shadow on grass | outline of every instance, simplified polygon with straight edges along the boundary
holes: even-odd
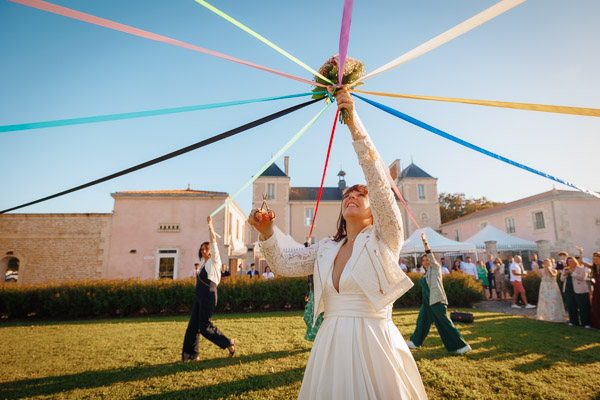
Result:
[[[513,361],[510,368],[515,371],[523,373],[529,373],[550,368],[559,363],[564,363],[570,365],[586,365],[596,363],[600,358],[600,346],[594,346],[600,337],[600,332],[576,327],[570,327],[564,324],[555,324],[498,313],[486,313],[476,316],[474,324],[455,324],[461,334],[474,350],[461,356],[446,351],[436,330],[432,326],[432,331],[422,347],[413,353],[415,360],[425,359],[430,360],[442,359],[448,357],[463,357],[477,361],[487,360],[492,362]]]
[[[154,395],[135,397],[138,399],[146,399],[150,400],[161,399],[206,399],[206,400],[226,398],[230,396],[238,396],[259,390],[270,389],[278,387],[291,385],[302,380],[305,367],[301,367],[280,372],[262,375],[256,375],[248,378],[235,381],[225,382],[203,387],[168,392]]]
[[[178,322],[189,322],[190,314],[182,315],[158,316],[136,317],[110,318],[98,318],[65,320],[41,319],[34,318],[25,320],[0,320],[0,328],[6,328],[24,326],[41,326],[64,325],[112,324],[129,323]],[[294,310],[290,311],[275,311],[267,312],[219,314],[212,316],[215,321],[221,320],[240,319],[263,318],[281,317],[284,318],[294,318],[303,315],[303,311]]]
[[[115,383],[136,381],[151,378],[162,377],[188,371],[197,371],[225,367],[241,363],[246,363],[271,359],[283,358],[311,351],[303,348],[302,350],[269,352],[242,356],[231,359],[225,358],[211,359],[188,363],[172,363],[144,366],[98,371],[87,371],[82,373],[26,380],[22,380],[0,384],[0,398],[7,399],[16,399],[35,396],[45,396],[76,389],[88,389],[111,385]],[[251,385],[247,383],[246,388]]]

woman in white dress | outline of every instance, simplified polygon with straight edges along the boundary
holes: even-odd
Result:
[[[339,109],[346,109],[351,117],[345,121],[353,137],[355,149],[368,186],[356,185],[346,190],[343,195],[337,233],[334,238],[327,238],[310,247],[284,253],[279,247],[272,227],[273,222],[263,210],[253,209],[248,220],[260,233],[261,248],[269,264],[277,274],[285,276],[303,276],[314,274],[315,300],[314,322],[324,310],[324,320],[318,332],[308,361],[298,399],[427,399],[418,368],[403,338],[391,319],[393,302],[414,285],[397,264],[403,239],[401,215],[387,179],[378,153],[366,134],[359,128],[352,98],[346,89],[342,87],[336,94]]]
[[[541,278],[537,308],[537,314],[536,319],[544,321],[562,323],[566,322],[565,313],[562,296],[560,290],[556,281],[557,271],[552,267],[552,263],[550,259],[545,259],[542,264],[542,267],[536,271]]]

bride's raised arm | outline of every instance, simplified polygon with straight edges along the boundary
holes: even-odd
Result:
[[[403,241],[403,227],[401,214],[389,182],[386,177],[385,168],[375,147],[366,133],[361,130],[354,108],[354,101],[346,88],[341,88],[336,93],[336,99],[338,103],[338,107],[346,109],[351,116],[344,120],[352,135],[354,142],[353,144],[366,180],[375,229],[393,253],[399,254]]]

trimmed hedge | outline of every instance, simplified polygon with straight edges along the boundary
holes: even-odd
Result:
[[[191,279],[181,280],[151,280],[85,281],[29,285],[0,284],[0,314],[3,319],[13,318],[40,317],[58,319],[116,316],[126,316],[189,313],[195,297],[195,281]],[[304,309],[307,287],[306,278],[249,279],[245,277],[232,276],[221,281],[218,292],[217,313],[296,309]],[[468,307],[474,302],[483,300],[483,293],[481,287],[477,282],[463,274],[444,275],[444,283],[450,306],[457,307]],[[415,286],[394,303],[395,307],[415,307],[421,304],[420,274],[408,273]]]

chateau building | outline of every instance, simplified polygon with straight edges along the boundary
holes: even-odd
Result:
[[[297,243],[303,243],[307,240],[314,215],[319,191],[319,187],[292,187],[288,169],[289,160],[287,156],[284,160],[285,169],[281,170],[276,164],[272,164],[253,184],[253,208],[261,207],[265,195],[269,206],[276,213],[275,224],[284,233],[290,235]],[[431,176],[413,163],[401,170],[400,161],[396,159],[390,167],[391,174],[414,217],[422,227],[428,226],[436,230],[440,229],[441,221],[437,189],[437,179]],[[338,174],[338,187],[324,187],[321,198],[313,232],[310,243],[315,243],[321,239],[335,234],[343,191],[346,187],[345,172],[341,170]],[[403,205],[398,201],[403,218],[405,239],[417,229],[414,223],[407,214]],[[252,242],[258,241],[258,235],[254,230],[251,235]]]

